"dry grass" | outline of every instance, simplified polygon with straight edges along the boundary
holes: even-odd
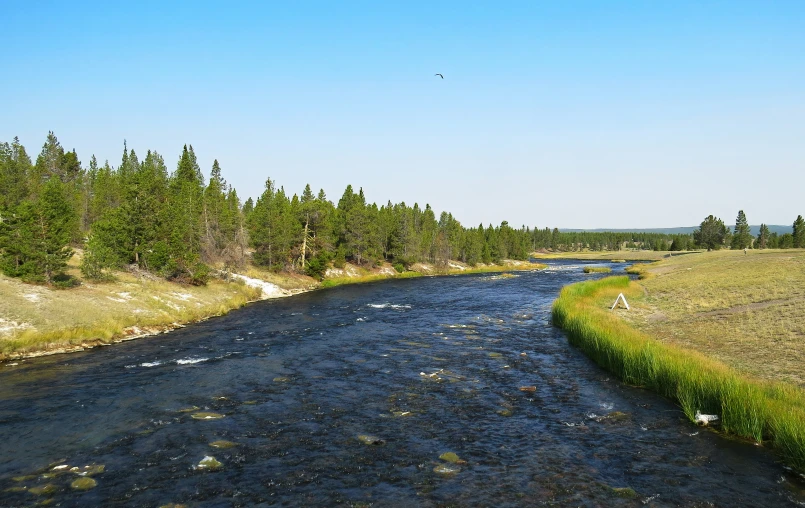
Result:
[[[79,287],[62,291],[28,284],[0,275],[0,358],[39,351],[58,350],[82,344],[106,343],[135,334],[154,331],[223,314],[257,298],[260,292],[241,284],[212,281],[205,287],[185,286],[161,280],[150,280],[122,272],[116,274],[117,281],[106,283],[84,283]],[[68,271],[75,272],[75,261]]]
[[[628,316],[635,326],[663,342],[693,349],[719,360],[742,372],[766,379],[784,381],[805,386],[805,250],[757,250],[745,254],[741,251],[704,252],[696,255],[675,257],[639,267],[641,282],[647,293]]]
[[[309,290],[318,287],[319,284],[317,280],[306,275],[294,273],[286,272],[277,273],[254,266],[250,266],[247,270],[243,271],[242,274],[253,278],[260,279],[278,286],[283,289],[294,291]]]

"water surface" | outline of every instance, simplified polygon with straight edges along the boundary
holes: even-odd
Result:
[[[520,506],[524,505],[597,506],[793,506],[803,502],[802,484],[768,450],[722,437],[688,423],[675,405],[651,393],[617,382],[569,345],[562,332],[550,325],[550,305],[563,285],[587,278],[578,262],[554,261],[548,270],[509,277],[491,274],[402,280],[343,287],[254,304],[230,314],[164,335],[85,352],[0,365],[0,506],[26,506],[51,499],[60,506],[159,506],[169,503],[210,506],[294,505],[419,506]],[[82,493],[69,487],[80,476],[69,468],[103,464],[104,472],[90,474],[98,485]],[[213,472],[197,466],[208,455],[223,465]],[[200,411],[224,416],[217,419],[193,419]],[[461,463],[439,459],[445,452],[453,452]],[[227,449],[209,445],[217,440],[236,444]],[[29,490],[52,485],[38,496]]]

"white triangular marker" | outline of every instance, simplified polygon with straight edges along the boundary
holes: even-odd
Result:
[[[622,301],[627,311],[628,310],[630,309],[625,297],[621,292],[616,299],[611,309],[612,311],[618,305],[619,301]]]

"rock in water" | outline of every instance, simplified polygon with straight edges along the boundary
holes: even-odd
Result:
[[[535,387],[537,386],[522,386],[518,389],[521,391],[526,392],[535,392],[537,388]]]
[[[74,467],[70,469],[70,472],[74,473],[80,476],[92,476],[96,474],[102,474],[105,470],[105,465],[88,465],[83,467]]]
[[[220,440],[209,443],[210,446],[215,448],[224,449],[230,448],[238,446],[238,444],[230,441],[223,440]]]
[[[439,456],[440,459],[453,464],[466,464],[466,461],[459,458],[457,454],[453,452],[445,452]]]
[[[203,470],[215,470],[219,469],[224,465],[219,461],[211,456],[205,456],[199,463],[196,467],[196,469]]]
[[[385,440],[379,438],[374,436],[366,435],[358,435],[357,438],[359,441],[367,445],[380,446],[385,444]]]
[[[223,414],[214,413],[210,412],[200,412],[194,413],[190,416],[194,419],[203,420],[211,420],[224,418]]]
[[[55,493],[57,489],[53,484],[44,484],[46,485],[32,487],[27,491],[31,493],[38,496],[43,495],[49,496]]]
[[[82,491],[89,490],[95,487],[97,484],[96,480],[89,477],[83,477],[73,481],[71,484],[71,487],[76,490],[80,490]]]
[[[695,415],[695,422],[701,425],[706,426],[711,423],[718,421],[719,417],[716,415],[711,415],[701,414],[698,410]]]
[[[612,488],[612,492],[619,497],[630,499],[638,498],[637,492],[633,489],[629,487],[625,487],[619,488],[615,487]]]

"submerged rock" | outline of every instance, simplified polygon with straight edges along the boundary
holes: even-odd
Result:
[[[196,467],[196,469],[203,470],[216,470],[220,469],[223,465],[220,461],[211,456],[205,456],[199,463]]]
[[[37,496],[42,495],[47,495],[45,496],[53,495],[57,490],[56,486],[52,484],[47,484],[39,486],[32,487],[27,491]]]
[[[367,445],[380,446],[385,444],[385,440],[374,436],[368,435],[358,435],[357,438],[359,441]]]
[[[226,449],[238,446],[238,443],[230,442],[232,441],[222,440],[218,440],[213,442],[209,443],[209,446],[216,448],[222,449]]]
[[[37,478],[37,475],[23,475],[25,476],[20,476],[12,477],[13,482],[23,482],[33,480]]]
[[[82,491],[89,490],[95,487],[97,484],[96,480],[89,477],[83,477],[73,481],[71,484],[71,487],[76,490],[80,490]]]
[[[605,416],[605,420],[611,422],[622,422],[629,419],[631,416],[626,413],[618,411],[613,411]]]
[[[277,377],[273,378],[274,383],[275,382],[282,383],[290,382],[290,378],[286,377]]]
[[[102,474],[105,470],[105,465],[88,465],[81,468],[77,467],[70,468],[70,472],[74,473],[80,476],[92,476],[96,474]]]
[[[209,412],[200,412],[194,413],[190,416],[194,419],[201,420],[212,420],[224,418],[225,415],[217,413]]]
[[[451,476],[456,474],[460,472],[461,468],[456,465],[450,464],[441,464],[434,467],[433,470],[436,473],[445,476]]]
[[[610,489],[616,496],[624,498],[633,499],[638,497],[637,492],[633,489],[629,487],[615,488],[614,487]]]
[[[456,453],[452,452],[444,452],[439,457],[440,459],[453,464],[457,464],[462,465],[468,463],[464,460],[460,459]]]
[[[495,352],[491,352],[487,355],[491,358],[499,358],[503,356],[501,353]]]
[[[497,413],[498,415],[506,417],[509,417],[513,415],[513,411],[510,409],[501,409],[497,411]]]
[[[192,407],[181,409],[176,412],[184,413],[188,413],[196,411],[198,411],[200,408],[196,406],[192,406]]]

